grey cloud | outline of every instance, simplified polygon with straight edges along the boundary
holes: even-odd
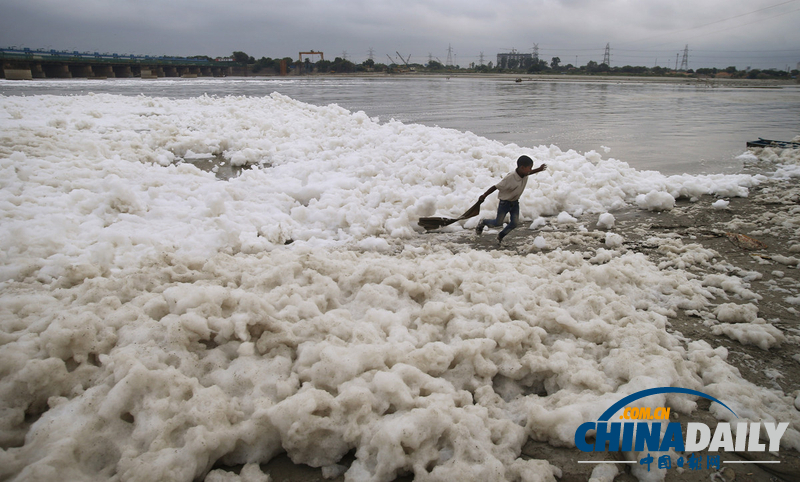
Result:
[[[443,60],[451,44],[461,65],[477,60],[481,51],[488,62],[501,49],[512,48],[529,52],[536,42],[546,60],[555,55],[583,65],[588,59],[601,60],[603,47],[610,42],[616,64],[652,65],[656,57],[672,57],[688,43],[690,48],[690,66],[701,67],[691,61],[694,56],[716,66],[756,64],[757,55],[746,56],[753,51],[764,55],[760,68],[793,66],[800,60],[800,29],[795,28],[800,16],[800,1],[705,28],[700,26],[760,8],[749,0],[670,0],[632,3],[615,0],[498,0],[491,2],[472,0],[342,0],[335,2],[318,0],[274,1],[243,0],[233,3],[218,0],[128,1],[75,0],[68,2],[52,0],[6,0],[0,8],[0,45],[129,53],[185,55],[227,55],[234,50],[242,50],[256,57],[295,56],[297,51],[311,48],[326,51],[331,58],[347,51],[351,60],[362,62],[372,46],[379,61],[397,50],[422,62],[430,53]]]

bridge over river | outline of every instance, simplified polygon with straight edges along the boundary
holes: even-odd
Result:
[[[171,77],[220,77],[234,74],[239,65],[229,60],[211,60],[203,58],[160,57],[61,51],[51,50],[11,49],[0,49],[0,77],[11,80],[20,80],[48,78],[130,78],[135,77],[148,78]]]

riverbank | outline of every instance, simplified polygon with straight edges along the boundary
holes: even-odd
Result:
[[[627,395],[654,387],[684,387],[724,401],[747,421],[777,420],[790,423],[782,442],[789,456],[800,449],[800,417],[793,388],[796,375],[769,360],[748,379],[730,358],[737,346],[779,354],[797,341],[782,312],[768,314],[756,282],[767,275],[725,258],[731,232],[752,236],[773,247],[770,236],[791,241],[785,249],[749,257],[771,276],[766,285],[787,313],[799,295],[795,277],[796,199],[789,195],[793,184],[747,173],[678,175],[636,169],[616,159],[543,145],[523,149],[462,130],[379,119],[332,104],[314,105],[280,93],[268,95],[269,82],[228,82],[226,96],[203,95],[203,82],[161,82],[146,95],[136,79],[127,94],[86,92],[81,94],[3,96],[0,145],[5,179],[1,206],[6,255],[0,264],[1,402],[0,479],[150,478],[187,481],[204,480],[229,480],[243,463],[244,480],[264,480],[262,468],[283,481],[272,464],[287,460],[321,468],[314,477],[384,480],[415,474],[419,479],[550,480],[575,470],[578,452],[538,456],[529,443],[548,450],[574,445],[575,430]],[[524,224],[500,247],[470,230],[478,219],[427,234],[417,224],[418,217],[461,213],[523,153],[549,166],[523,198]],[[722,416],[681,395],[642,402],[667,407],[684,419],[703,413]],[[796,155],[765,158],[762,169],[796,181],[800,174]],[[192,160],[212,159],[249,169],[224,181],[190,164]],[[744,218],[732,196],[755,198],[759,188],[767,210]],[[330,92],[366,90],[357,82],[327,82]],[[755,93],[747,91],[743,120],[752,128]],[[739,91],[697,96],[694,88],[685,90],[697,98],[738,98]],[[406,103],[411,96],[375,88],[376,94]],[[453,82],[445,87],[486,86],[489,82]],[[95,89],[99,82],[74,83],[75,91]],[[556,101],[561,117],[574,92]],[[581,130],[594,124],[588,116],[575,116]],[[480,116],[484,107],[470,105],[465,116]],[[501,89],[515,102],[515,83]],[[765,104],[774,125],[778,109]],[[729,131],[737,116],[722,117]],[[488,217],[497,199],[483,205]],[[316,91],[323,81],[300,86]],[[472,105],[477,95],[462,95]]]
[[[450,72],[408,72],[394,73],[372,72],[356,72],[354,73],[330,73],[281,76],[273,74],[263,74],[231,75],[223,77],[196,76],[190,77],[150,77],[140,79],[150,82],[161,80],[180,80],[190,82],[194,80],[215,79],[261,79],[278,80],[363,78],[367,79],[416,79],[425,78],[458,79],[485,79],[503,82],[565,82],[588,83],[644,83],[683,84],[716,87],[777,88],[796,86],[800,89],[800,79],[755,79],[721,78],[686,76],[641,76],[619,75],[586,75],[498,73]],[[0,80],[15,83],[19,82],[42,81],[64,82],[92,80],[113,82],[117,80],[130,80],[130,78],[100,77],[76,77],[74,78],[51,78],[20,80],[4,79]]]
[[[693,200],[679,200],[675,208],[664,211],[649,211],[632,207],[616,212],[613,227],[599,226],[595,215],[577,216],[570,220],[546,217],[538,228],[521,227],[511,233],[500,247],[496,244],[495,231],[487,229],[481,237],[467,231],[425,233],[416,241],[419,246],[444,245],[455,254],[476,250],[521,257],[559,251],[578,253],[589,263],[601,265],[609,261],[609,232],[617,236],[618,250],[623,253],[639,253],[666,271],[680,269],[709,280],[716,274],[740,278],[744,289],[732,294],[727,287],[708,286],[714,297],[712,306],[702,310],[680,309],[668,317],[666,331],[681,340],[688,349],[689,344],[701,341],[723,356],[742,378],[779,396],[800,397],[800,357],[797,353],[800,339],[800,183],[795,180],[766,180],[751,190],[748,196],[721,200],[708,196]],[[741,462],[722,466],[719,470],[672,469],[666,472],[666,481],[704,482],[710,479],[720,482],[746,481],[767,482],[797,480],[800,476],[800,453],[784,448],[778,453],[759,454],[756,460],[774,463],[747,463],[755,454],[710,452],[700,454]],[[531,438],[523,445],[521,457],[527,460],[545,460],[562,471],[560,482],[587,481],[598,464],[577,461],[609,462],[626,460],[623,452],[586,454],[573,447],[559,447]],[[344,476],[330,471],[293,463],[284,453],[260,467],[272,482],[329,481],[344,482]],[[708,401],[700,400],[692,414],[672,413],[673,421],[682,423],[697,422],[708,424],[713,432],[719,421],[713,414]],[[618,482],[633,482],[637,480],[628,464],[615,464],[619,473],[612,479]],[[220,467],[206,481],[220,481],[242,467]],[[752,313],[754,319],[725,318],[725,309],[732,313]],[[354,459],[353,452],[340,460],[340,472],[344,472]],[[755,241],[750,245],[744,244],[732,234],[745,234]],[[404,475],[394,479],[400,482],[413,481],[413,476]]]
[[[665,269],[686,269],[699,275],[724,273],[742,278],[749,292],[730,296],[719,290],[713,306],[706,310],[679,310],[669,319],[667,331],[682,339],[686,345],[701,339],[716,350],[724,350],[728,362],[736,368],[743,378],[755,385],[795,398],[800,397],[800,358],[797,354],[800,340],[800,184],[795,181],[770,181],[752,189],[747,197],[730,198],[723,208],[716,198],[705,197],[693,202],[682,200],[672,210],[656,212],[630,208],[616,214],[615,225],[611,230],[598,227],[592,216],[580,216],[575,223],[559,224],[551,221],[541,230],[513,233],[504,241],[506,248],[521,255],[559,249],[581,252],[584,258],[602,264],[607,230],[621,236],[625,251],[640,253]],[[744,464],[723,468],[713,480],[729,482],[740,480],[771,482],[777,480],[797,480],[800,476],[800,453],[783,449],[779,455],[771,454],[757,459],[781,462],[777,464]],[[593,466],[577,464],[576,460],[604,460],[588,456],[575,448],[560,448],[530,440],[523,448],[523,456],[546,460],[562,469],[564,476],[561,480],[587,480]],[[730,305],[751,307],[757,323],[769,328],[771,334],[748,332],[744,318],[724,323],[721,314]],[[675,419],[681,423],[703,422],[714,428],[719,421],[710,413],[708,402],[698,404],[698,411]],[[709,471],[667,471],[666,481],[707,481]],[[478,239],[471,236],[461,237],[461,242],[477,249],[496,249],[494,236],[486,235]],[[616,481],[636,481],[628,466],[622,465]],[[744,234],[757,241],[751,245],[742,244],[734,234]],[[622,460],[622,454],[606,454],[605,460]],[[545,249],[536,246],[536,237],[544,238]],[[743,462],[753,454],[736,454]],[[731,457],[732,454],[709,453]]]
[[[648,83],[689,84],[712,86],[743,87],[779,87],[800,86],[800,82],[796,79],[752,79],[699,77],[691,76],[643,76],[621,75],[585,75],[551,74],[493,73],[453,72],[404,72],[400,73],[366,72],[355,72],[357,73],[311,74],[296,76],[279,76],[267,74],[251,74],[240,78],[269,78],[298,79],[309,78],[318,79],[323,78],[330,79],[353,78],[407,78],[484,79],[491,79],[499,81],[542,82]]]

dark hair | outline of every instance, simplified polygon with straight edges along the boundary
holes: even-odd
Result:
[[[526,167],[533,166],[533,160],[529,157],[525,155],[523,155],[518,158],[517,163],[517,167]]]

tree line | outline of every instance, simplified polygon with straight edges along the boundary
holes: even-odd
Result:
[[[264,57],[258,60],[241,51],[233,52],[233,60],[254,74],[281,74],[281,63],[289,71],[295,74],[312,73],[338,73],[379,72],[390,73],[414,71],[419,72],[457,72],[538,74],[555,73],[579,75],[607,75],[652,76],[687,75],[711,77],[725,77],[745,79],[781,79],[798,78],[798,70],[787,71],[774,69],[762,70],[756,69],[738,70],[733,65],[724,69],[710,68],[701,68],[678,72],[667,67],[655,66],[656,67],[630,66],[612,67],[604,63],[590,61],[582,66],[563,64],[559,57],[554,57],[549,61],[532,57],[524,60],[511,59],[496,65],[492,61],[484,65],[471,64],[463,68],[459,65],[447,66],[433,59],[425,64],[413,63],[376,63],[372,58],[358,64],[337,56],[333,61],[321,60],[314,62],[307,58],[300,62],[290,57],[275,59]]]

